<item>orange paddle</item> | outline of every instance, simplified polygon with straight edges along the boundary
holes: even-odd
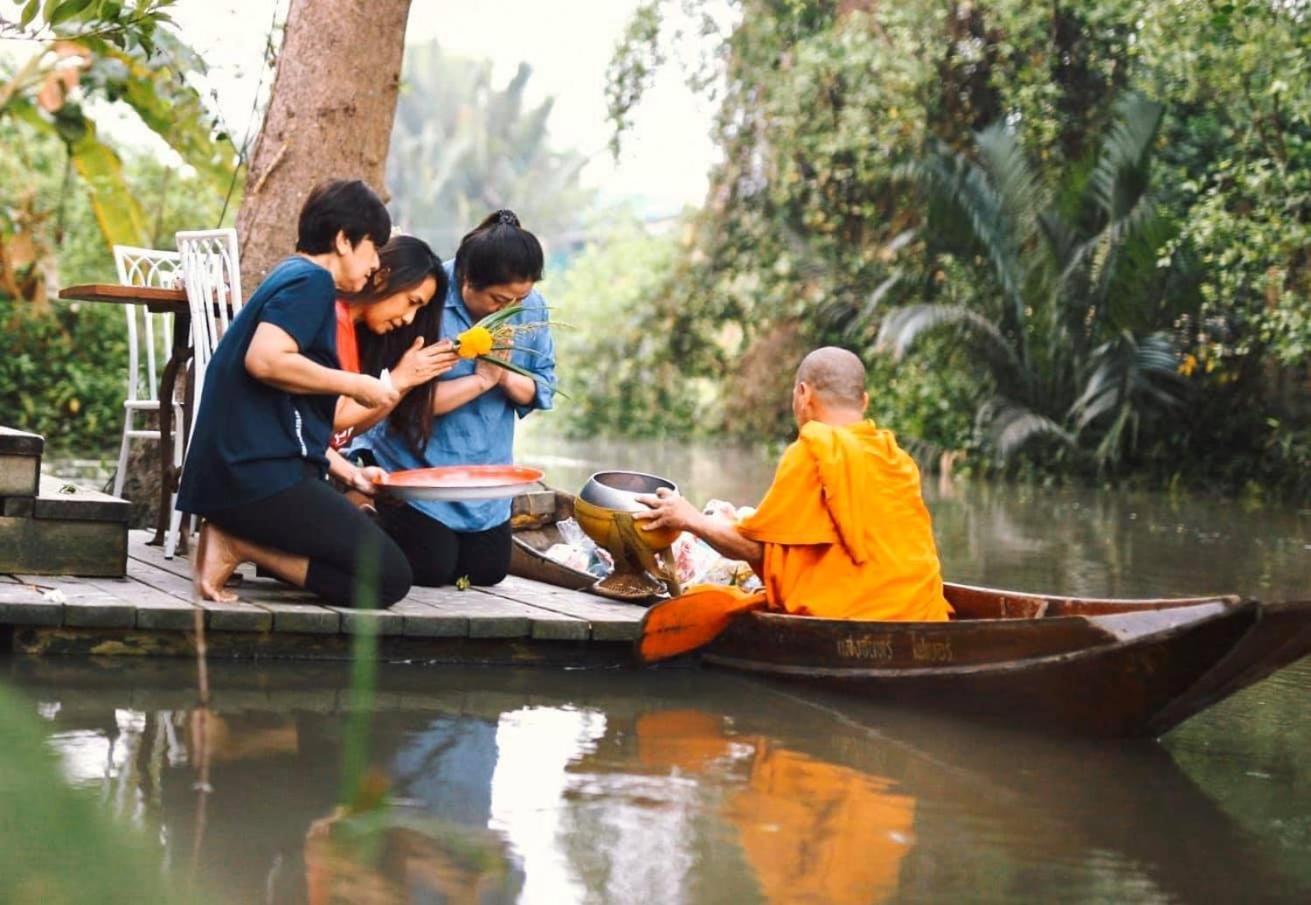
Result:
[[[749,595],[737,589],[718,586],[700,585],[679,596],[657,604],[648,609],[641,623],[635,651],[642,662],[649,663],[679,655],[707,644],[720,634],[734,618],[751,610],[765,608],[766,602],[764,591]]]

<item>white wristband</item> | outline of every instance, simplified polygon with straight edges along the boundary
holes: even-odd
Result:
[[[397,389],[391,377],[389,369],[384,368],[379,375],[379,380],[389,389],[393,391]]]

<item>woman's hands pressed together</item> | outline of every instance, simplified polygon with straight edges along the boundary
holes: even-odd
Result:
[[[480,380],[484,391],[489,390],[501,383],[507,370],[498,366],[482,357],[475,361],[474,376]]]
[[[448,338],[425,346],[422,337],[416,337],[414,343],[405,353],[390,373],[393,381],[402,393],[421,385],[450,371],[459,360],[452,343]]]

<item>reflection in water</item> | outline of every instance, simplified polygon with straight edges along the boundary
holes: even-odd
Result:
[[[1261,685],[1233,700],[1244,722],[1192,720],[1180,737],[1187,774],[1161,744],[1094,745],[1015,734],[707,671],[589,672],[383,667],[373,722],[374,779],[348,808],[337,804],[346,715],[345,669],[311,665],[214,664],[209,744],[211,794],[197,792],[193,711],[178,708],[190,673],[188,663],[114,665],[23,660],[7,664],[16,682],[48,723],[50,744],[62,752],[70,781],[98,792],[105,808],[149,830],[163,862],[185,872],[198,850],[198,883],[230,902],[495,902],[596,903],[1052,901],[1306,901],[1311,885],[1307,839],[1245,797],[1261,775],[1279,778],[1281,816],[1311,813],[1311,770],[1287,753],[1311,745],[1311,722],[1302,706],[1311,670],[1294,683]],[[1278,748],[1236,744],[1230,727],[1240,725],[1251,740],[1278,738]],[[1278,733],[1252,730],[1274,699]],[[202,805],[208,814],[202,838],[195,819]]]
[[[896,890],[900,864],[912,841],[915,799],[894,791],[892,780],[834,764],[774,744],[769,738],[725,735],[722,718],[700,710],[674,710],[644,714],[635,721],[638,766],[659,773],[686,771],[691,774],[718,773],[721,781],[744,774],[744,785],[729,792],[721,805],[722,816],[736,827],[740,843],[767,902],[773,903],[830,903],[838,905],[883,903]]]
[[[521,878],[512,870],[507,847],[499,835],[439,820],[404,804],[382,803],[360,813],[338,808],[331,816],[311,823],[305,842],[306,890],[308,905],[327,905],[331,903],[365,903],[369,905],[415,902],[481,903],[513,901]]]

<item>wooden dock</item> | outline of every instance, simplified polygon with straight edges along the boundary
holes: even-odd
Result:
[[[364,611],[326,605],[310,594],[269,578],[257,578],[250,566],[242,566],[238,603],[195,602],[186,558],[165,559],[161,548],[147,544],[151,532],[130,531],[125,578],[93,578],[0,573],[0,648],[26,654],[195,656],[198,617],[203,621],[208,654],[213,657],[342,659],[350,656],[356,635],[375,634],[380,659],[465,663],[599,666],[633,664],[631,649],[644,608],[513,576],[490,588],[414,588],[404,600],[385,610]]]

